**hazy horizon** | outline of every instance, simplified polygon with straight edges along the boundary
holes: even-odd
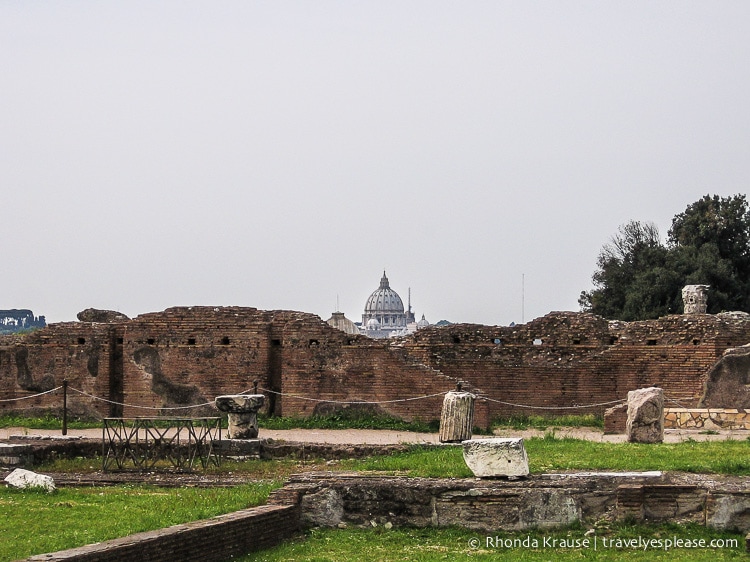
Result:
[[[73,2],[6,2],[0,3],[0,178],[3,195],[3,255],[7,270],[0,285],[0,309],[26,308],[50,322],[72,321],[83,308],[115,309],[131,317],[176,306],[241,306],[304,311],[327,319],[337,307],[355,322],[384,271],[406,304],[408,288],[416,318],[497,325],[531,320],[557,310],[578,310],[579,292],[590,289],[600,247],[628,220],[652,221],[665,236],[673,216],[706,194],[747,194],[750,155],[750,4],[743,2],[449,2],[223,1]]]

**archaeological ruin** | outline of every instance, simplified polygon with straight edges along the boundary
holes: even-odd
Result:
[[[266,398],[264,410],[272,415],[305,416],[328,413],[341,408],[361,408],[409,420],[438,420],[444,395],[459,383],[477,396],[474,415],[475,425],[488,426],[493,418],[517,414],[602,413],[612,402],[623,400],[631,390],[652,386],[664,388],[666,406],[730,408],[748,404],[748,373],[724,375],[713,368],[727,350],[750,343],[750,321],[742,314],[711,315],[696,313],[628,323],[607,320],[587,313],[554,312],[524,324],[508,327],[465,324],[427,327],[405,337],[377,340],[335,329],[315,315],[291,311],[269,311],[237,307],[179,307],[129,318],[119,314],[86,313],[79,322],[56,323],[28,334],[0,336],[0,410],[60,410],[59,392],[18,400],[69,383],[68,409],[75,415],[102,417],[160,415],[217,415],[212,403],[215,397],[252,391],[255,381]]]

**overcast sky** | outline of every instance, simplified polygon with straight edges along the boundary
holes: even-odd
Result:
[[[673,216],[707,193],[725,196],[748,192],[750,166],[750,1],[580,1],[237,1],[57,2],[0,0],[0,181],[2,197],[2,274],[0,309],[29,308],[53,322],[72,321],[83,308],[116,309],[130,316],[182,305],[229,305],[306,311],[327,319],[337,307],[356,322],[384,270],[406,304],[409,289],[417,318],[506,325],[560,310],[577,310],[580,291],[589,289],[600,247],[629,219],[655,222],[665,237]]]

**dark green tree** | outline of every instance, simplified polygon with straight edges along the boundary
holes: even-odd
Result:
[[[619,230],[602,249],[597,260],[597,270],[593,276],[594,290],[587,292],[582,292],[579,301],[582,309],[605,317],[626,320],[637,320],[670,313],[674,306],[674,287],[679,284],[674,274],[668,266],[668,250],[662,243],[658,229],[655,224],[636,221],[631,221],[624,225],[620,226]]]
[[[668,234],[668,242],[673,269],[679,273],[685,284],[710,284],[708,306],[708,313],[715,313],[727,310],[737,310],[750,311],[750,212],[745,194],[722,198],[716,195],[706,195],[698,201],[688,206],[686,211],[675,216]]]
[[[715,313],[724,310],[739,310],[750,311],[750,212],[744,195],[723,198],[707,195],[674,217],[666,245],[662,244],[657,227],[651,223],[632,221],[620,227],[619,231],[602,249],[597,260],[597,268],[592,278],[594,290],[582,292],[579,301],[581,309],[612,319],[630,320],[649,319],[682,311],[681,288],[688,284],[710,284],[708,313]]]

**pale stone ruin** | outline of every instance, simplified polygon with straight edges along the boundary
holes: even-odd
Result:
[[[40,488],[45,490],[50,493],[56,490],[53,477],[36,473],[25,469],[17,468],[7,476],[4,480],[9,486],[20,489],[33,488]]]
[[[628,391],[626,432],[628,441],[638,443],[659,443],[664,441],[664,396],[663,389],[655,387],[651,387]]]
[[[227,435],[229,439],[254,439],[258,437],[258,431],[257,412],[263,405],[266,397],[262,394],[253,394],[249,395],[241,394],[237,395],[226,395],[220,396],[215,399],[216,406],[219,410],[228,414],[228,430]]]
[[[489,438],[487,439],[472,439],[463,442],[463,456],[467,465],[477,477],[527,477],[529,473],[528,458],[524,446],[522,438]]]
[[[443,443],[457,443],[471,439],[472,435],[474,412],[474,403],[476,396],[469,392],[461,392],[461,385],[459,384],[456,391],[446,393],[443,403],[440,422],[439,441]]]
[[[686,285],[682,290],[682,296],[684,304],[684,314],[705,314],[707,310],[707,302],[709,285]]]

